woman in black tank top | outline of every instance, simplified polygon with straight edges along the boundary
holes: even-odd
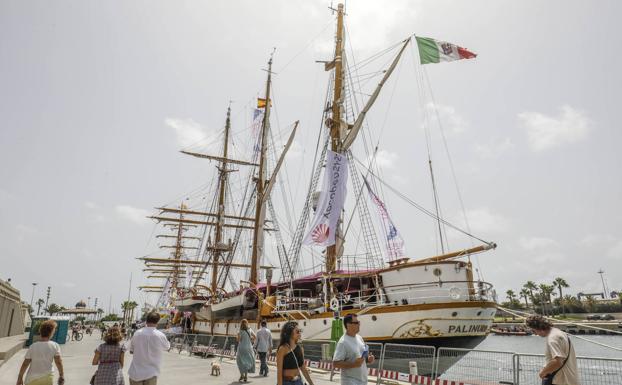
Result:
[[[280,340],[280,345],[277,351],[277,385],[303,385],[301,375],[305,377],[309,385],[314,385],[304,361],[304,351],[301,345],[297,345],[301,335],[301,331],[298,327],[298,323],[293,321],[285,323],[281,331]]]

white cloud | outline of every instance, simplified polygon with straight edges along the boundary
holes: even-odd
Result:
[[[521,123],[527,131],[528,140],[530,148],[534,151],[541,151],[557,147],[566,144],[575,143],[582,140],[587,137],[590,128],[590,124],[589,120],[584,113],[576,110],[569,106],[565,105],[560,108],[560,112],[558,116],[551,116],[536,112],[524,112],[517,114]]]
[[[392,169],[395,167],[398,156],[396,153],[384,150],[379,150],[376,154],[374,159],[368,158],[366,164],[374,164],[383,169],[387,170]]]
[[[484,207],[475,209],[466,210],[466,215],[472,232],[479,236],[486,237],[486,234],[505,232],[508,228],[509,225],[507,220],[503,216],[494,213],[489,209]],[[462,223],[464,216],[461,214],[454,217],[461,219],[458,221],[454,221],[454,223]]]
[[[490,140],[486,143],[476,143],[474,150],[481,158],[488,159],[492,159],[497,158],[505,153],[514,147],[513,141],[509,138],[504,139],[499,141]]]
[[[127,205],[119,205],[114,208],[118,215],[124,219],[128,220],[137,224],[144,224],[149,223],[147,216],[151,215],[150,211],[142,209]]]
[[[530,251],[540,249],[546,249],[558,246],[558,243],[554,240],[549,238],[541,237],[521,237],[519,240],[519,245],[524,249]]]
[[[178,144],[183,148],[202,142],[210,136],[210,131],[192,119],[166,118],[164,123],[175,130]]]
[[[451,106],[436,104],[430,102],[425,105],[429,120],[428,124],[432,126],[438,125],[440,120],[440,124],[443,128],[444,132],[446,136],[459,134],[464,132],[467,128],[467,124],[464,118]]]

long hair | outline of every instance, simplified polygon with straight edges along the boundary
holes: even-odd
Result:
[[[284,324],[281,330],[280,335],[280,346],[283,345],[289,344],[291,338],[294,331],[298,325],[298,323],[294,321],[289,321]]]
[[[248,321],[246,319],[242,319],[240,325],[240,330],[248,330]]]

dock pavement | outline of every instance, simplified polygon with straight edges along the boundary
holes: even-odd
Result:
[[[191,385],[198,384],[221,385],[237,385],[241,384],[258,385],[276,385],[276,367],[270,364],[268,377],[258,376],[259,365],[257,361],[255,374],[249,374],[247,383],[238,383],[239,373],[234,359],[224,358],[221,362],[221,376],[211,376],[211,362],[222,360],[217,357],[202,358],[195,356],[190,356],[185,352],[180,353],[176,350],[163,353],[161,372],[158,382],[159,385]],[[91,336],[85,335],[82,341],[73,341],[61,346],[62,355],[65,369],[65,385],[87,385],[96,368],[91,363],[95,349],[102,342],[97,331]],[[5,362],[0,368],[0,385],[15,385],[19,370],[27,349],[22,349]],[[311,375],[316,385],[339,384],[337,376],[332,383],[329,379],[329,373],[322,371],[313,371]],[[131,363],[132,355],[128,353],[125,358],[124,372],[125,384],[129,385],[127,371]],[[55,384],[58,377],[57,371],[55,371]]]

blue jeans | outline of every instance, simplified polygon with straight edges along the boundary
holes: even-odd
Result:
[[[267,375],[268,373],[268,367],[266,359],[267,359],[267,352],[258,352],[259,357],[260,361],[260,367],[259,374],[262,375]]]
[[[289,381],[283,380],[282,384],[285,385],[303,385],[302,378],[303,377],[299,377],[297,380],[293,381]]]

